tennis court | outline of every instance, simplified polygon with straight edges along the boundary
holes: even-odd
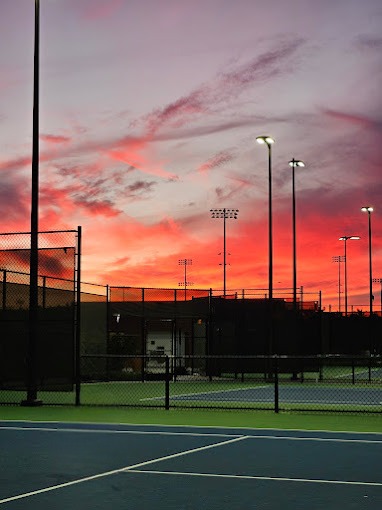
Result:
[[[375,388],[332,387],[318,386],[283,385],[279,387],[279,404],[288,403],[302,404],[304,403],[349,406],[364,405],[382,407],[382,390]],[[245,388],[186,394],[171,397],[173,401],[182,401],[207,400],[211,402],[261,402],[272,403],[274,399],[274,387],[269,386],[258,386]]]
[[[382,471],[379,464],[382,454],[382,434],[368,433],[349,433],[170,426],[83,424],[48,422],[4,422],[0,423],[1,468],[0,508],[5,510],[88,509],[178,509],[278,509],[282,508],[339,510],[338,508],[379,510],[382,506]]]

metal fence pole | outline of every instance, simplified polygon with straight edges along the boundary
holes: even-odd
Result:
[[[279,413],[279,388],[278,367],[278,359],[277,355],[273,357],[274,361],[274,367],[273,365],[274,373],[274,409],[275,413]]]
[[[170,367],[169,356],[166,355],[165,360],[165,409],[169,411],[170,403]]]
[[[6,305],[7,287],[7,271],[5,270],[3,270],[3,274],[2,295],[2,310],[5,311],[6,309]]]
[[[75,301],[76,303],[75,326],[75,374],[76,372],[75,381],[75,388],[76,392],[75,399],[75,405],[80,406],[81,377],[81,252],[82,230],[81,226],[78,226],[77,235],[77,266],[75,287],[76,291]]]

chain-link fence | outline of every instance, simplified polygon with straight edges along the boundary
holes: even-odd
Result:
[[[214,290],[110,287],[78,281],[78,245],[62,241],[48,242],[49,236],[45,235],[41,247],[39,285],[39,336],[38,397],[46,404],[118,405],[146,407],[248,409],[373,412],[382,412],[378,393],[381,389],[382,321],[379,317],[366,318],[358,316],[342,317],[321,312],[319,301],[305,302],[294,312],[288,299],[274,299],[270,320],[269,301],[244,291],[222,296]],[[0,253],[1,266],[0,355],[0,403],[20,403],[25,393],[26,352],[29,297],[28,248],[20,247],[20,239],[11,234],[13,245],[5,247],[3,238]],[[270,355],[270,324],[272,324],[272,350]]]
[[[173,408],[236,409],[282,411],[382,413],[382,357],[364,357],[325,356],[303,357],[279,356],[162,356],[83,355],[80,362],[87,375],[81,386],[81,405],[102,405]],[[104,369],[100,370],[100,360],[102,360]]]
[[[382,413],[382,358],[378,356],[359,357],[341,356],[317,356],[311,357],[273,356],[148,356],[82,354],[81,359],[82,378],[76,393],[39,389],[39,398],[47,405],[119,406],[149,408],[178,409],[264,410],[273,412]],[[1,392],[7,403],[20,404],[20,392],[3,388]]]
[[[75,380],[75,352],[77,307],[78,303],[77,288],[78,282],[77,278],[79,257],[78,248],[79,231],[75,230],[39,232],[38,267],[38,338],[36,344],[36,362],[34,369],[38,390],[72,391]],[[0,387],[6,391],[0,393],[1,403],[20,399],[20,394],[16,391],[26,391],[28,386],[28,347],[30,340],[30,273],[29,269],[30,257],[30,233],[8,233],[0,235],[0,363]]]

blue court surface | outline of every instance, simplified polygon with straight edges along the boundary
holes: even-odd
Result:
[[[381,406],[382,402],[382,390],[379,388],[363,388],[319,386],[303,386],[302,384],[294,385],[280,385],[279,390],[279,399],[280,403],[294,403],[299,404],[303,403],[322,404],[326,405]],[[246,388],[190,393],[171,396],[171,402],[182,401],[194,401],[227,402],[265,402],[272,403],[274,400],[274,388],[270,385],[265,385]],[[159,400],[161,397],[155,397],[147,400]]]
[[[357,509],[380,510],[382,506],[382,434],[361,434],[351,433],[167,426],[155,426],[25,422],[11,422],[1,421],[0,426],[0,510],[101,510],[151,509],[160,510],[205,509],[324,510]]]

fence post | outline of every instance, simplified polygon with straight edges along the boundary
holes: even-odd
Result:
[[[77,252],[76,261],[77,265],[76,270],[75,295],[75,371],[75,405],[80,406],[81,378],[81,266],[82,244],[82,230],[81,226],[78,226],[77,231]]]
[[[2,291],[3,289],[2,298],[2,310],[5,311],[6,309],[6,302],[7,288],[6,283],[7,285],[7,272],[4,268],[3,273],[3,278]]]
[[[274,372],[274,409],[275,413],[279,413],[279,390],[278,369],[278,358],[276,354],[273,359],[274,359],[274,368],[273,366]]]
[[[169,404],[170,397],[170,366],[169,357],[167,354],[165,357],[165,409],[169,411],[170,403]]]

